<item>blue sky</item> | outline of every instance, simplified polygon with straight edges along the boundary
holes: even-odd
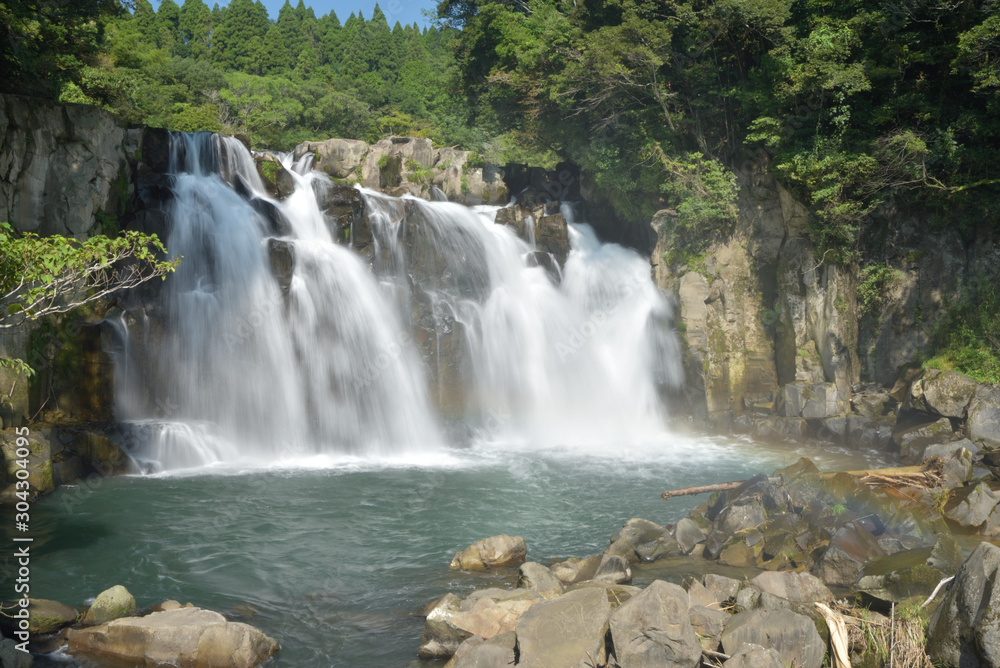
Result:
[[[388,20],[390,27],[397,21],[403,24],[411,24],[415,22],[421,26],[430,25],[422,13],[423,9],[435,10],[437,4],[436,0],[380,0],[379,5]],[[317,17],[334,11],[342,23],[351,13],[363,12],[365,17],[370,19],[376,0],[305,0],[305,6],[311,6]],[[279,11],[285,0],[262,0],[272,19],[276,19]],[[229,0],[204,0],[210,8],[218,1],[221,6],[226,6]],[[159,0],[150,0],[155,8],[159,6]],[[290,0],[293,7],[299,0]],[[179,5],[183,4],[183,0],[174,0]]]

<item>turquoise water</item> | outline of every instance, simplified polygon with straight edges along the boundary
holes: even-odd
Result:
[[[483,537],[500,533],[525,536],[531,560],[543,562],[602,551],[611,533],[630,517],[641,516],[663,523],[674,522],[705,497],[688,497],[665,502],[658,495],[666,489],[745,478],[811,455],[825,469],[852,466],[866,458],[840,452],[768,447],[724,439],[665,436],[661,442],[617,452],[610,446],[583,453],[568,447],[538,451],[497,444],[427,456],[427,462],[368,464],[362,461],[310,461],[280,470],[204,470],[188,475],[115,478],[60,490],[33,506],[33,595],[77,605],[116,583],[128,587],[143,608],[171,598],[219,611],[255,625],[279,641],[283,648],[275,666],[432,666],[415,659],[424,621],[413,614],[422,604],[450,590],[462,596],[474,588],[497,582],[513,586],[511,574],[471,575],[447,570],[452,553]]]

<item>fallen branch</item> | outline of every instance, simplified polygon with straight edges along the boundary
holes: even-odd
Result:
[[[944,585],[952,581],[956,576],[950,576],[941,580],[927,599],[919,608],[924,608],[932,602],[939,592]]]
[[[830,645],[833,668],[851,668],[848,636],[843,616],[824,604],[815,601],[814,606],[819,609],[827,624],[830,635]]]
[[[711,493],[719,491],[725,491],[737,488],[745,482],[739,481],[737,482],[728,482],[697,486],[664,492],[661,494],[661,498],[668,499],[678,496],[691,495],[705,493]]]

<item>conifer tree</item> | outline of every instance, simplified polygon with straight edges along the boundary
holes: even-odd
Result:
[[[207,56],[209,51],[209,43],[212,21],[212,14],[208,7],[203,0],[185,0],[179,11],[179,28],[182,41],[187,45],[190,56],[199,59]]]

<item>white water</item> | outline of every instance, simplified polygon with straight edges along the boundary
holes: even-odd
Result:
[[[434,459],[443,442],[427,385],[434,373],[422,365],[411,335],[414,300],[430,301],[437,338],[456,327],[464,331],[464,420],[476,433],[478,442],[515,447],[590,448],[605,454],[646,445],[662,449],[665,431],[662,389],[680,384],[681,368],[668,305],[650,280],[649,260],[619,246],[600,243],[588,225],[570,224],[572,248],[559,285],[529,259],[534,247],[493,221],[496,208],[396,199],[367,191],[363,194],[377,248],[375,267],[368,267],[353,252],[333,242],[310,184],[325,177],[310,170],[311,161],[281,156],[298,186],[285,202],[272,202],[290,223],[295,266],[288,294],[283,294],[268,265],[268,223],[229,185],[241,178],[259,199],[267,199],[250,154],[234,139],[201,134],[175,136],[173,167],[174,192],[168,250],[183,261],[164,289],[167,327],[159,337],[133,325],[127,341],[143,335],[160,360],[153,377],[120,383],[119,412],[145,432],[143,458],[159,470],[198,469],[208,466],[314,465],[338,461]],[[145,394],[159,396],[153,409],[133,397]]]

